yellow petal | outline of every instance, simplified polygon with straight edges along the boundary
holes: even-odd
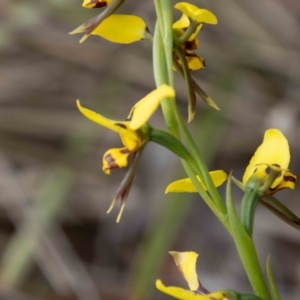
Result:
[[[145,97],[138,102],[132,109],[128,117],[129,123],[130,121],[129,128],[132,130],[136,130],[143,126],[149,119],[158,107],[162,99],[169,97],[175,97],[175,92],[173,88],[165,84],[155,90],[151,92]]]
[[[183,14],[180,19],[173,24],[173,29],[185,29],[189,27],[190,23],[190,21],[188,17],[184,14]]]
[[[122,142],[124,146],[126,146],[128,149],[129,150],[133,152],[139,149],[142,144],[143,141],[141,137],[137,135],[135,139],[134,139],[126,134],[125,135],[121,133],[120,132],[120,137]]]
[[[186,57],[189,69],[192,70],[196,70],[200,69],[205,68],[205,63],[203,58],[198,56],[194,53],[190,52],[185,53],[187,54]]]
[[[174,7],[179,10],[189,18],[199,23],[205,23],[214,25],[218,23],[218,21],[216,17],[213,13],[208,10],[204,9],[201,9],[194,5],[186,2],[179,2],[181,3],[177,3]]]
[[[176,265],[183,276],[184,278],[187,282],[191,291],[197,291],[200,285],[196,271],[196,265],[198,254],[194,252],[182,252],[170,251],[169,253],[171,254],[174,260]]]
[[[185,51],[185,55],[189,69],[192,70],[196,70],[200,69],[205,68],[205,62],[203,58],[195,54],[194,52],[190,51]],[[178,57],[174,56],[179,65],[182,66],[182,62],[181,61]]]
[[[144,34],[147,27],[145,23],[140,17],[129,15],[114,14],[102,21],[102,22],[96,29],[92,31],[91,35],[98,35],[107,40],[116,43],[127,44],[138,41],[144,38]]]
[[[228,299],[224,294],[223,292],[216,292],[205,295],[201,295],[196,293],[192,291],[182,289],[182,288],[171,286],[166,286],[160,281],[162,280],[156,280],[156,288],[160,291],[173,297],[177,299],[184,300],[228,300]]]
[[[282,189],[288,188],[293,189],[295,189],[296,182],[297,180],[297,176],[288,171],[287,170],[284,174],[283,179],[276,187],[272,188],[270,188],[268,192],[269,194],[273,194],[278,191]]]
[[[288,169],[290,159],[289,146],[287,140],[280,130],[276,129],[268,129],[265,133],[263,141],[256,151],[245,171],[242,182],[245,185],[249,178],[255,173],[255,175],[265,180],[266,176],[266,165],[274,165],[284,170]],[[279,185],[283,179],[284,172],[275,180],[271,187],[273,188]]]
[[[168,185],[166,189],[165,193],[174,192],[197,192],[196,188],[195,187],[192,183],[189,177],[185,179],[183,179],[175,181]],[[215,186],[216,187],[218,187],[223,184],[226,179],[227,179],[228,175],[225,171],[219,170],[215,170],[217,171],[213,171],[209,172],[210,175]],[[198,179],[204,190],[208,190],[207,189],[202,182],[198,176]]]
[[[196,37],[203,26],[203,24],[199,24],[197,27],[195,32],[189,37],[188,41],[190,41],[190,42],[194,40],[196,39],[196,40],[194,43],[197,45],[197,48],[195,49],[199,48],[199,43],[198,38],[197,40]],[[193,50],[196,48],[192,49]]]
[[[131,153],[131,151],[125,147],[123,148],[116,148],[110,149],[104,154],[103,159],[103,165],[102,169],[106,174],[110,174],[111,169],[119,168],[123,168],[127,166],[128,162],[128,157]]]
[[[110,5],[113,0],[84,0],[82,6],[85,8],[97,8]]]
[[[132,139],[136,140],[139,138],[137,134],[133,131],[128,128],[129,124],[128,120],[124,122],[120,121],[114,121],[106,118],[101,115],[94,112],[86,108],[82,107],[79,100],[77,100],[77,106],[80,112],[86,117],[92,121],[98,124],[111,130],[119,133]]]

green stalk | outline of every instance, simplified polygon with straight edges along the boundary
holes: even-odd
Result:
[[[158,88],[161,84],[167,84],[171,85],[169,79],[169,75],[167,71],[166,58],[164,44],[162,38],[161,31],[159,27],[160,23],[157,21],[154,33],[153,46],[153,65],[155,81]],[[161,105],[165,121],[167,128],[172,135],[179,139],[179,131],[177,122],[174,110],[175,104],[175,99],[168,98],[162,100]]]
[[[209,195],[204,191],[195,174],[193,170],[193,165],[192,165],[187,162],[182,161],[183,165],[184,168],[187,174],[190,178],[194,186],[196,187],[197,191],[206,203],[216,216],[221,222],[231,235],[231,229],[228,218],[221,214],[218,206],[214,203]]]
[[[207,167],[205,163],[200,154],[196,144],[191,135],[182,117],[182,116],[177,107],[175,108],[176,116],[183,135],[187,143],[188,148],[192,156],[195,160],[198,166],[199,170],[199,175],[201,179],[205,184],[212,198],[218,207],[223,219],[226,219],[227,213],[225,204],[222,199],[212,180]]]
[[[173,42],[172,19],[170,15],[172,11],[171,0],[155,0],[155,6],[157,10],[158,22],[157,22],[154,34],[153,50],[154,64],[153,63],[155,79],[157,86],[166,83],[173,86]],[[220,195],[214,185],[207,168],[197,148],[197,146],[188,130],[182,117],[175,103],[175,99],[164,99],[162,102],[162,108],[168,130],[177,138],[180,138],[178,127],[179,124],[190,151],[197,164],[200,178],[203,181],[218,209],[217,216],[222,222],[226,222],[226,207]],[[164,20],[158,20],[161,16]],[[163,37],[161,32],[165,33]],[[159,28],[159,26],[163,26],[163,28]]]
[[[263,276],[254,244],[238,217],[234,204],[232,196],[231,187],[231,174],[228,179],[226,193],[226,200],[227,204],[228,214],[230,225],[232,229],[232,235],[242,263],[253,290],[257,296],[264,300],[268,300],[272,299],[268,288]]]
[[[254,222],[255,212],[260,196],[258,189],[252,188],[254,189],[246,189],[246,191],[242,199],[241,204],[241,217],[240,215],[241,222],[244,227],[248,233],[250,237],[251,238],[252,238]]]
[[[176,39],[176,41],[178,45],[186,43],[191,36],[193,34],[194,34],[197,29],[197,26],[200,24],[194,21],[195,20],[190,20],[190,24],[186,31],[180,36]]]
[[[170,85],[174,87],[173,60],[173,47],[174,43],[173,38],[173,9],[171,0],[155,0],[155,5],[162,35],[165,52],[165,58],[167,69],[169,86]]]

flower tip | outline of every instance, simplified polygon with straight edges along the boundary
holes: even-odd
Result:
[[[84,32],[86,30],[86,26],[83,24],[81,25],[73,30],[74,31],[69,32],[70,35],[77,34]]]
[[[119,223],[121,219],[125,206],[125,201],[123,204],[122,202],[121,208],[116,220],[116,223]]]
[[[85,34],[80,40],[79,42],[80,44],[84,42],[89,36],[89,34]]]
[[[220,108],[218,106],[211,97],[207,97],[206,99],[206,103],[211,107],[219,111],[220,111]]]
[[[188,123],[192,122],[194,118],[195,114],[194,110],[193,112],[189,112],[188,117]]]
[[[76,102],[77,107],[79,110],[80,112],[82,108],[82,107],[79,99],[77,99]]]
[[[107,175],[110,175],[111,171],[110,168],[104,167],[102,168],[103,172]]]
[[[113,202],[109,208],[106,213],[109,214],[112,210],[114,206],[114,204]]]
[[[207,21],[206,19],[206,23],[210,24],[211,25],[216,25],[218,24],[218,20],[216,16],[211,12],[209,10],[205,10]]]
[[[76,29],[68,33],[69,35],[73,35],[79,33],[81,33],[76,30],[79,28],[76,28]]]
[[[170,192],[170,185],[168,185],[167,188],[166,188],[164,193],[167,194]]]
[[[161,280],[159,279],[158,278],[155,282],[155,285],[158,290],[160,290],[164,288],[164,286]]]

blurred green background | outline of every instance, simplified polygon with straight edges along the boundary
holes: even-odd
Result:
[[[0,0],[0,253],[0,300],[49,299],[53,300],[170,299],[155,291],[154,280],[159,277],[167,284],[186,286],[167,251],[172,250],[192,250],[200,253],[198,270],[201,281],[207,289],[213,291],[226,288],[247,292],[250,288],[234,247],[231,238],[197,195],[164,195],[164,189],[168,183],[185,175],[176,157],[159,146],[149,145],[144,153],[120,224],[115,223],[119,207],[114,208],[111,214],[105,215],[126,170],[116,170],[108,177],[101,170],[102,155],[108,148],[120,146],[119,137],[84,118],[77,110],[75,101],[78,97],[84,106],[100,112],[109,118],[123,120],[137,101],[154,88],[150,42],[144,41],[129,45],[116,45],[94,36],[79,45],[80,35],[70,36],[69,32],[100,11],[81,9],[81,1],[63,0],[41,1],[20,1]],[[290,168],[293,173],[300,175],[300,135],[299,130],[300,102],[300,4],[298,0],[251,1],[247,0],[204,0],[191,2],[213,11],[219,19],[218,26],[204,26],[200,33],[201,46],[197,53],[205,58],[207,69],[193,72],[193,76],[219,105],[221,112],[214,111],[198,101],[195,121],[189,125],[210,168],[233,170],[236,177],[240,178],[254,151],[261,142],[265,129],[273,127],[281,129],[289,140],[292,158]],[[300,233],[284,224],[263,207],[259,206],[256,217],[255,238],[262,265],[270,253],[276,279],[284,299],[298,300],[300,296]],[[139,1],[127,0],[118,12],[140,15],[153,33],[155,18],[153,1]],[[294,191],[283,191],[275,196],[300,216],[299,187]],[[177,73],[176,82],[178,102],[183,114],[187,117],[186,87]],[[164,128],[162,116],[158,111],[150,121],[153,126]],[[235,188],[235,199],[240,199],[241,193]],[[179,18],[179,13],[174,11],[175,18]]]

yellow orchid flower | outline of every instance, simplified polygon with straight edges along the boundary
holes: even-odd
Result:
[[[118,133],[124,146],[123,148],[109,150],[104,154],[103,161],[103,170],[106,174],[110,174],[110,170],[116,168],[122,168],[127,166],[128,156],[137,152],[145,141],[145,136],[141,129],[147,122],[158,107],[162,99],[168,97],[174,97],[175,93],[174,89],[171,86],[163,85],[151,92],[137,103],[132,109],[126,121],[116,121],[108,119],[99,114],[81,106],[80,101],[77,99],[77,106],[79,110],[85,117],[98,124]]]
[[[280,172],[277,177],[265,193],[268,194],[273,194],[278,191],[285,188],[295,189],[297,177],[288,170],[290,155],[288,142],[280,130],[276,129],[268,129],[265,133],[263,141],[256,151],[245,171],[242,181],[244,187],[251,177],[258,177],[264,182],[266,181],[271,169],[276,170]],[[189,178],[179,180],[172,183],[167,187],[166,192],[197,192],[196,189]],[[220,186],[227,178],[227,173],[221,170],[217,171],[209,172],[216,187]],[[206,188],[203,184],[203,188],[206,189]],[[202,185],[203,183],[199,180]]]
[[[82,6],[85,8],[98,8],[110,5],[112,2],[112,0],[84,0]]]
[[[160,291],[177,299],[184,300],[230,300],[224,292],[220,291],[212,293],[206,294],[200,294],[196,293],[193,291],[183,289],[183,288],[171,286],[165,286],[162,282],[161,280],[156,280],[156,288]]]
[[[177,267],[184,278],[187,282],[190,290],[193,291],[197,291],[200,285],[198,277],[196,271],[196,264],[198,256],[199,255],[195,252],[182,252],[170,251],[169,253],[173,258]]]
[[[123,44],[127,44],[138,41],[144,38],[146,33],[147,27],[144,21],[139,17],[133,15],[129,15],[113,14],[102,21],[90,34],[99,36],[111,42]],[[87,31],[88,25],[84,24],[69,33],[74,34],[83,33]],[[85,40],[85,36],[79,41],[81,42]]]
[[[197,190],[193,184],[190,178],[187,178],[175,181],[168,185],[165,191],[165,193],[176,192],[197,192]],[[214,184],[217,187],[221,186],[225,181],[228,177],[228,173],[222,170],[215,170],[217,171],[213,171],[209,172],[209,173]],[[207,190],[206,186],[202,182],[199,177],[197,177],[199,182],[204,190]]]
[[[80,43],[81,43],[87,39],[91,34],[98,34],[93,32],[100,26],[103,21],[111,16],[114,12],[116,10],[122,5],[125,0],[84,0],[82,4],[82,7],[91,9],[96,8],[106,7],[102,12],[93,18],[89,20],[75,29],[69,34],[85,33],[83,37],[81,38]],[[110,23],[108,22],[101,30],[100,28],[100,32],[101,34],[103,30],[104,32],[104,36],[107,31],[108,31],[107,27],[108,27]],[[132,20],[128,20],[129,22]]]
[[[212,293],[208,293],[205,289],[205,295],[200,290],[200,283],[196,271],[196,263],[198,254],[194,252],[180,252],[170,251],[169,253],[171,254],[180,272],[188,284],[189,290],[184,289],[179,287],[169,286],[164,285],[161,280],[156,280],[156,288],[160,291],[173,297],[177,299],[184,300],[212,300],[210,299],[219,300],[229,300],[229,299],[224,292],[220,291]]]
[[[280,130],[272,128],[273,129],[268,129],[265,133],[263,141],[256,151],[245,171],[242,181],[244,186],[252,176],[260,178],[264,183],[267,179],[271,169],[278,171],[280,172],[270,187],[265,193],[268,194],[273,194],[278,191],[282,189],[287,188],[294,189],[297,177],[288,170],[290,159],[289,145],[287,140]]]
[[[197,36],[204,23],[213,25],[217,24],[217,19],[215,15],[210,11],[205,9],[201,9],[194,5],[186,2],[180,2],[175,5],[175,8],[179,10],[183,13],[182,17],[176,22],[173,25],[173,29],[178,37],[178,41],[180,46],[183,50],[185,54],[189,69],[192,70],[197,70],[205,67],[205,63],[203,58],[195,54],[192,50],[199,48],[199,41]],[[184,39],[181,43],[180,36],[182,37],[191,25],[191,21],[193,24],[192,31],[186,40]],[[180,59],[175,53],[175,58],[177,62],[181,65]]]
[[[213,25],[217,25],[218,21],[216,17],[213,13],[208,10],[204,9],[201,9],[194,5],[190,3],[186,2],[178,2],[174,7],[179,10],[190,19],[198,23],[205,23]]]

